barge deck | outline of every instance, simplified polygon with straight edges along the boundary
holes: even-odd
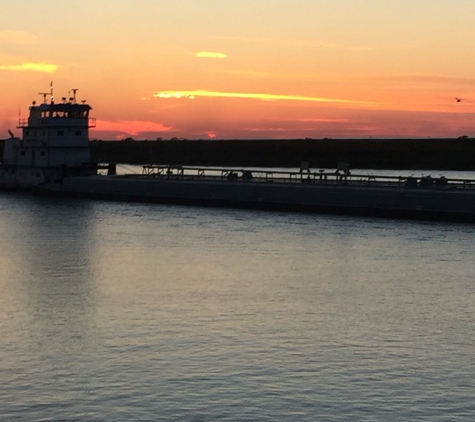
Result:
[[[330,213],[401,218],[475,222],[475,180],[403,176],[383,176],[352,174],[348,171],[273,171],[244,169],[204,168],[173,166],[150,165],[143,167],[142,174],[128,175],[90,176],[65,178],[61,184],[50,184],[40,189],[45,193],[102,199],[208,206],[266,209],[305,212]]]

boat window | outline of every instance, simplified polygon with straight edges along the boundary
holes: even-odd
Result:
[[[41,151],[40,155],[41,153],[41,156],[45,156],[45,151]]]
[[[76,137],[77,136],[79,136],[83,133],[79,130],[75,132]]]
[[[58,136],[64,136],[64,131],[58,131]]]
[[[25,151],[21,151],[21,155],[24,156],[25,156],[26,152]]]
[[[67,117],[71,119],[75,119],[83,117],[81,116],[81,111],[68,111],[66,117]]]

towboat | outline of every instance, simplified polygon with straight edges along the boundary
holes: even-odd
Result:
[[[10,130],[10,138],[5,140],[3,158],[0,168],[0,188],[13,189],[28,189],[53,182],[57,182],[66,176],[96,174],[96,169],[91,163],[91,158],[89,142],[89,128],[95,127],[96,122],[94,118],[89,117],[91,107],[84,101],[78,103],[76,99],[77,89],[71,89],[72,97],[63,97],[59,103],[54,102],[53,84],[51,82],[50,93],[39,93],[43,98],[42,104],[38,104],[34,100],[29,108],[29,118],[20,118],[17,127],[22,130],[22,138],[17,138]]]

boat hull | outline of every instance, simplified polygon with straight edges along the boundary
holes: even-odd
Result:
[[[419,189],[389,188],[366,186],[323,185],[267,183],[219,181],[177,180],[116,176],[98,176],[65,178],[62,185],[54,184],[40,188],[41,193],[113,200],[164,203],[172,204],[280,210],[289,211],[346,214],[401,218],[475,222],[475,191],[470,190]]]

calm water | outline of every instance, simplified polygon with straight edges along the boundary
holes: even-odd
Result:
[[[475,311],[475,225],[396,221],[358,218],[84,201],[61,201],[1,193],[0,204],[0,421],[278,421],[473,421],[475,413]]]

